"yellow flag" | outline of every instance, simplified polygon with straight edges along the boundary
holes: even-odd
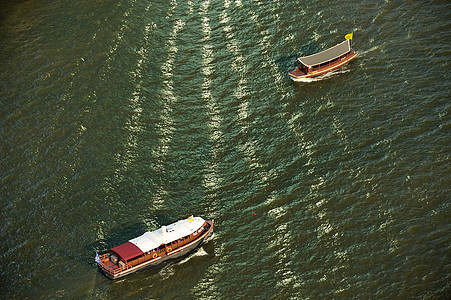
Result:
[[[345,35],[345,39],[348,40],[350,39],[351,41],[353,37],[353,33],[348,33],[350,34]]]

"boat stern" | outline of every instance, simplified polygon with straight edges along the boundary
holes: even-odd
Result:
[[[293,79],[296,79],[305,78],[307,74],[305,72],[301,71],[299,67],[297,67],[293,69],[287,74]]]

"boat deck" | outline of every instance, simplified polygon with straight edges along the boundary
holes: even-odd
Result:
[[[291,77],[292,76],[298,77],[307,75],[308,74],[302,71],[301,71],[298,67],[294,69],[289,73]]]
[[[353,59],[357,56],[356,52],[352,50],[348,53],[347,53],[340,57],[330,62],[321,65],[317,67],[314,67],[312,72],[304,73],[298,66],[287,74],[294,79],[308,78],[318,76],[329,72],[341,67]]]
[[[113,263],[110,258],[110,253],[100,255],[98,265],[105,275],[111,279],[115,279],[136,271],[144,267],[154,265],[171,258],[176,258],[185,253],[189,253],[192,249],[192,247],[197,245],[200,243],[213,232],[213,221],[205,221],[204,231],[197,236],[192,234],[182,239],[172,241],[163,248],[159,247],[159,251],[150,251],[145,253],[141,256],[125,262],[121,260],[118,264]]]

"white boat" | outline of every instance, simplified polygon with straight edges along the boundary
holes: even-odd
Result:
[[[176,222],[167,226],[163,226],[155,231],[148,232],[125,243],[111,249],[108,253],[101,255],[96,254],[96,261],[101,271],[110,279],[117,279],[147,267],[156,266],[167,260],[178,258],[186,255],[199,246],[213,234],[213,221],[206,221],[200,217],[194,217],[190,217]]]

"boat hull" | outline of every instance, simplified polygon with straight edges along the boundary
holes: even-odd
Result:
[[[296,68],[289,72],[288,75],[295,81],[310,78],[316,77],[330,72],[339,68],[350,62],[352,60],[357,57],[357,53],[353,51],[336,63],[331,64],[319,69],[312,72],[310,72],[306,74],[303,72],[298,69],[300,68]]]
[[[197,248],[202,244],[206,242],[212,237],[213,233],[213,223],[208,231],[201,237],[199,239],[195,240],[188,244],[176,249],[169,253],[169,254],[152,259],[115,274],[114,275],[106,271],[99,266],[100,271],[107,277],[114,280],[123,277],[141,270],[157,266],[167,261],[172,260],[186,256],[191,252]]]

